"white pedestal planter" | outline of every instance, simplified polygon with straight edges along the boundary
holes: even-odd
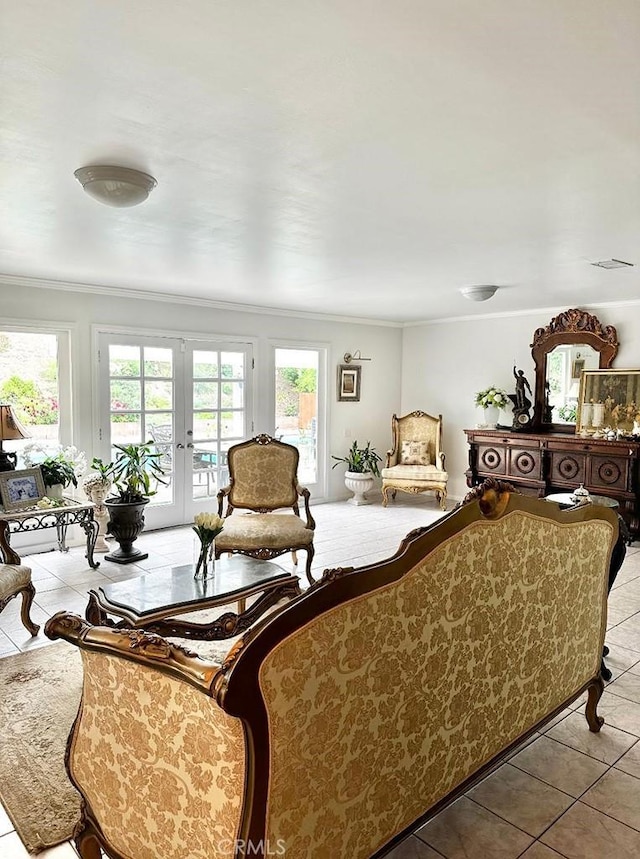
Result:
[[[374,477],[371,472],[359,473],[347,471],[345,474],[345,485],[348,490],[354,493],[353,498],[348,499],[347,503],[358,506],[372,503],[365,497],[365,493],[373,487],[374,483]]]

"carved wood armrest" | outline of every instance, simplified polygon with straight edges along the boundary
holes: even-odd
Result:
[[[0,557],[3,563],[10,565],[19,565],[21,561],[20,556],[9,546],[9,523],[5,520],[0,520]]]
[[[385,467],[388,468],[394,466],[397,462],[397,455],[395,449],[391,449],[386,452],[386,460]]]
[[[223,514],[224,498],[228,496],[230,492],[231,486],[230,484],[220,489],[217,494],[218,504],[218,516],[223,518]]]
[[[316,524],[311,514],[309,505],[310,491],[306,488],[298,484],[296,488],[299,496],[303,497],[304,501],[304,506],[306,518],[306,528],[314,530]]]
[[[135,629],[115,629],[99,626],[93,626],[77,615],[65,612],[58,612],[46,622],[45,633],[52,640],[63,639],[82,649],[110,653],[173,675],[197,688],[208,696],[216,698],[226,679],[219,665],[205,661],[195,653],[179,645],[173,644],[158,636]]]
[[[437,458],[440,462],[440,466],[439,466],[442,471],[446,471],[445,464],[445,454],[440,452],[437,456]]]

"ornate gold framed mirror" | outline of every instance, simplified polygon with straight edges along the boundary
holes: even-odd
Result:
[[[617,353],[619,345],[615,326],[602,326],[597,317],[579,309],[570,309],[555,316],[545,328],[538,328],[534,333],[531,346],[535,369],[534,413],[532,424],[536,430],[557,431],[571,433],[575,432],[580,379],[582,370],[610,368]]]

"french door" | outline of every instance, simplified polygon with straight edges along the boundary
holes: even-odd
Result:
[[[230,446],[248,437],[252,431],[251,405],[252,354],[251,344],[105,333],[99,334],[99,422],[102,456],[112,460],[117,453],[115,445],[152,441],[155,450],[161,454],[160,462],[165,472],[165,485],[160,485],[145,512],[147,527],[158,528],[191,522],[198,511],[216,511],[216,493],[228,482],[227,453]]]

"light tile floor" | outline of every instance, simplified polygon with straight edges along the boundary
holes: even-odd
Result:
[[[640,602],[640,545],[631,546],[610,597],[607,642],[611,651],[607,663],[613,674],[598,708],[606,723],[599,735],[589,733],[583,713],[584,701],[577,701],[494,772],[390,853],[388,859],[559,859],[640,859]],[[391,555],[409,530],[430,523],[440,517],[433,498],[400,497],[385,510],[379,502],[365,507],[353,507],[343,503],[319,505],[312,510],[317,521],[315,575],[328,566],[360,565]],[[39,624],[60,609],[84,612],[88,587],[158,571],[193,558],[193,534],[188,526],[143,534],[137,543],[150,552],[148,560],[124,568],[104,561],[96,572],[88,568],[80,546],[65,555],[54,552],[28,556],[37,593],[32,616]],[[15,599],[0,616],[0,657],[50,644],[42,633],[32,640],[19,621],[19,604]],[[0,806],[0,858],[5,859],[28,859],[28,855]],[[73,846],[66,844],[40,854],[40,859],[77,859]],[[300,571],[303,575],[304,553],[300,552]]]

